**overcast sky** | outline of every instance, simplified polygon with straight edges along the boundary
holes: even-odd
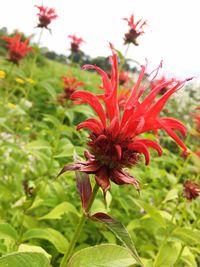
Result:
[[[145,62],[145,57],[155,68],[162,59],[164,62],[162,72],[170,76],[174,76],[178,78],[194,76],[200,77],[200,0],[99,0],[14,0],[0,0],[1,5],[0,12],[0,27],[6,26],[11,32],[14,28],[24,32],[28,35],[34,33],[36,41],[39,36],[40,29],[34,28],[37,24],[37,8],[33,5],[39,5],[43,2],[44,6],[54,7],[59,17],[51,23],[52,35],[47,31],[43,34],[41,45],[57,52],[69,55],[70,41],[68,34],[75,34],[83,39],[87,42],[81,46],[82,51],[93,57],[98,56],[106,56],[110,55],[110,51],[108,47],[108,42],[112,42],[117,49],[124,53],[125,49],[123,42],[124,33],[128,31],[128,26],[126,21],[121,19],[125,17],[130,17],[133,12],[136,19],[148,20],[148,26],[145,30],[146,33],[140,38],[138,48],[132,44],[127,54],[129,58],[137,60],[142,64]]]

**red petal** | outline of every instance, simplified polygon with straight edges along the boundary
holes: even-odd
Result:
[[[98,134],[103,130],[103,127],[102,122],[101,124],[98,120],[91,118],[92,119],[87,119],[85,122],[81,123],[77,126],[77,130],[79,130],[83,128],[86,128],[95,133]]]
[[[154,149],[158,152],[158,155],[161,156],[162,154],[162,149],[160,145],[155,141],[147,139],[138,139],[136,140],[142,142],[148,147],[150,147]]]
[[[108,189],[109,191],[110,185],[110,180],[109,182],[108,174],[105,168],[101,168],[98,172],[95,177],[97,183],[102,189],[104,194],[104,198],[106,193],[107,191]]]
[[[139,185],[139,182],[132,176],[126,173],[121,170],[113,170],[110,176],[110,179],[115,183],[119,185],[127,184],[131,184],[134,185],[134,186],[138,191],[140,187]]]
[[[137,140],[132,143],[133,144],[128,145],[128,148],[131,150],[137,151],[138,152],[144,154],[145,158],[145,164],[148,165],[150,160],[150,154],[147,147],[142,141],[137,141]]]
[[[80,98],[86,102],[95,110],[102,122],[104,127],[106,127],[106,116],[102,106],[97,96],[89,92],[85,91],[76,91],[71,95],[71,99],[73,100],[79,98]]]
[[[117,156],[118,160],[121,160],[122,152],[121,146],[117,144],[116,146],[115,144],[116,153],[117,151]]]
[[[171,128],[173,129],[177,129],[183,136],[186,136],[187,133],[186,128],[183,124],[183,123],[176,119],[172,118],[168,117],[170,118],[161,118],[158,120],[163,122]]]

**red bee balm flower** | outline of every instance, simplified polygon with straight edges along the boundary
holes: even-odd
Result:
[[[137,164],[143,154],[147,165],[149,164],[150,158],[149,148],[155,149],[161,157],[162,151],[160,145],[155,141],[137,137],[143,133],[149,131],[156,131],[161,128],[166,131],[182,148],[186,153],[187,149],[178,136],[173,130],[176,129],[185,135],[186,131],[184,125],[179,121],[173,118],[159,118],[158,116],[169,97],[183,86],[186,81],[179,82],[170,81],[160,84],[153,90],[141,102],[139,99],[144,91],[144,86],[140,86],[145,73],[145,66],[142,66],[141,72],[135,85],[125,102],[123,112],[119,112],[118,89],[118,69],[117,56],[111,44],[112,51],[112,66],[111,79],[109,79],[107,73],[95,65],[85,65],[82,69],[95,69],[102,77],[104,93],[101,97],[90,92],[84,91],[77,91],[72,94],[71,99],[81,99],[81,101],[90,105],[98,115],[99,119],[93,118],[88,119],[77,126],[78,131],[82,128],[87,128],[90,132],[88,144],[89,150],[85,152],[86,162],[79,162],[67,165],[61,170],[60,174],[70,170],[74,170],[94,174],[96,181],[101,187],[105,193],[110,187],[110,180],[119,185],[127,184],[131,184],[137,189],[139,189],[139,184],[137,180],[126,172],[123,168],[133,166]],[[155,99],[162,87],[173,83],[173,87],[156,102]],[[99,102],[102,98],[104,105]]]
[[[48,28],[47,26],[51,23],[51,21],[57,18],[58,17],[55,13],[55,9],[41,6],[34,6],[37,7],[39,9],[39,13],[37,14],[39,18],[39,22],[37,26],[37,27],[49,29]]]
[[[132,16],[128,19],[129,18],[124,18],[122,19],[127,21],[130,28],[129,32],[125,34],[124,40],[125,44],[134,43],[132,44],[138,45],[137,40],[138,37],[144,33],[143,28],[147,23],[145,22],[147,21],[142,22],[142,19],[136,22],[134,20],[134,15],[130,15]]]
[[[16,33],[16,35],[12,37],[2,36],[1,38],[7,42],[8,42],[7,46],[9,50],[9,56],[8,60],[18,65],[20,60],[26,56],[26,54],[32,50],[32,48],[28,46],[28,43],[30,39],[30,37],[29,37],[24,41],[25,42],[21,41],[22,35],[21,35],[18,33]]]
[[[193,181],[192,180],[189,180],[185,181],[183,185],[184,187],[184,195],[187,199],[191,201],[192,199],[196,199],[200,194],[200,185],[199,185]]]
[[[72,94],[73,93],[74,93],[79,86],[83,86],[84,84],[83,82],[79,81],[78,81],[77,77],[68,77],[62,76],[61,79],[63,80],[64,84],[64,91],[63,93],[59,95],[59,101],[61,104],[65,104],[64,103],[66,99],[70,99],[70,98]]]
[[[192,114],[192,115],[195,120],[196,125],[196,129],[200,134],[200,112],[198,116],[198,114]],[[200,111],[200,107],[198,107],[195,109]]]
[[[151,86],[152,90],[159,84],[164,83],[168,80],[163,76],[159,79],[157,79],[151,82]],[[164,86],[164,87],[161,88],[159,94],[161,95],[165,94],[168,90],[169,89],[171,88],[169,87]]]
[[[71,51],[75,53],[77,53],[79,51],[79,47],[81,44],[85,42],[82,38],[78,38],[76,35],[70,35],[67,37],[71,38],[72,42],[71,43]]]

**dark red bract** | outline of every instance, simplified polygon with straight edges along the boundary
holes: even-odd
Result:
[[[26,54],[32,50],[32,48],[28,46],[29,40],[30,42],[30,37],[29,37],[24,41],[21,40],[23,36],[18,33],[16,33],[15,36],[10,37],[6,36],[4,36],[0,37],[8,43],[7,46],[9,50],[9,56],[8,60],[18,65],[21,59],[23,59],[26,55]]]
[[[150,157],[149,148],[154,148],[161,157],[162,151],[160,146],[156,141],[138,137],[142,133],[150,131],[156,132],[160,129],[164,130],[178,143],[185,153],[187,153],[187,149],[182,141],[174,131],[176,128],[182,135],[186,134],[185,126],[179,121],[173,118],[160,118],[159,114],[170,96],[181,88],[185,84],[186,80],[182,81],[178,81],[170,80],[157,85],[142,101],[141,97],[146,89],[141,83],[145,75],[145,66],[143,66],[136,83],[124,100],[124,108],[120,112],[118,89],[118,69],[117,56],[111,44],[112,54],[111,60],[112,66],[111,78],[109,79],[107,73],[95,65],[85,65],[82,69],[95,69],[102,77],[104,94],[100,95],[96,95],[90,92],[84,91],[77,91],[72,94],[71,99],[79,99],[84,103],[88,103],[94,110],[100,119],[90,118],[78,125],[77,129],[87,128],[90,132],[88,143],[88,149],[90,150],[85,152],[86,162],[78,162],[73,164],[67,165],[62,169],[61,173],[70,170],[75,170],[88,173],[95,174],[96,181],[101,187],[105,193],[110,187],[110,180],[119,185],[128,184],[132,184],[137,189],[139,189],[139,183],[134,177],[127,173],[125,169],[134,166],[140,159],[143,153],[146,165],[149,165]],[[169,90],[156,101],[156,96],[159,94],[161,87],[171,85]]]
[[[184,195],[187,199],[191,201],[192,200],[197,198],[200,194],[200,185],[199,185],[192,180],[186,180],[183,185],[184,187]]]

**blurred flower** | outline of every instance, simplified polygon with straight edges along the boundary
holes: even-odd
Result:
[[[80,81],[79,82],[77,77],[75,77],[69,76],[71,77],[62,76],[61,79],[63,80],[64,84],[64,92],[59,95],[58,100],[62,105],[64,104],[67,99],[69,100],[72,94],[73,93],[75,92],[77,88],[84,85],[84,83]]]
[[[102,77],[104,93],[100,97],[88,91],[76,91],[72,94],[71,99],[81,99],[81,101],[90,105],[98,115],[99,119],[93,118],[88,119],[77,126],[77,130],[87,128],[90,132],[88,143],[89,151],[85,151],[86,162],[79,161],[75,163],[64,166],[60,173],[71,170],[95,174],[96,181],[103,190],[104,194],[110,187],[110,180],[119,185],[127,184],[131,184],[139,191],[139,182],[132,176],[123,169],[128,168],[137,164],[143,154],[145,158],[146,165],[149,165],[150,157],[149,148],[154,148],[161,157],[162,150],[159,144],[155,141],[138,137],[142,133],[150,131],[156,132],[160,129],[165,130],[182,148],[186,153],[187,149],[182,141],[173,130],[178,130],[182,135],[186,135],[186,130],[184,125],[179,121],[173,118],[160,118],[159,114],[162,110],[169,97],[183,86],[187,80],[174,82],[174,80],[167,81],[165,84],[160,84],[146,96],[143,100],[139,100],[146,88],[141,84],[145,74],[145,66],[142,66],[138,79],[130,94],[128,94],[125,103],[124,109],[121,113],[119,112],[118,81],[118,67],[117,56],[113,48],[112,44],[110,44],[112,51],[111,61],[112,65],[111,79],[109,79],[105,71],[95,65],[85,65],[82,69],[95,69]],[[173,85],[170,90],[156,101],[155,99],[163,85]],[[101,104],[100,99],[104,101],[104,105]]]
[[[196,199],[200,194],[200,185],[199,185],[192,180],[186,180],[183,185],[184,187],[184,195],[187,199],[191,201],[192,199]]]
[[[152,90],[158,85],[162,83],[164,83],[168,80],[163,76],[159,79],[153,80],[150,85],[152,89]],[[161,88],[159,94],[162,95],[166,93],[170,88],[171,87],[167,87],[165,86]]]
[[[124,18],[122,19],[127,21],[130,28],[128,33],[125,34],[124,40],[124,44],[127,44],[132,43],[137,46],[138,45],[137,40],[138,37],[144,33],[143,28],[146,24],[147,24],[145,20],[143,23],[142,19],[136,22],[134,18],[134,14],[133,16],[132,14],[130,18]]]
[[[200,156],[200,151],[198,151],[196,152],[195,153],[199,158]]]
[[[9,108],[14,109],[16,108],[16,105],[12,103],[9,102],[7,105]]]
[[[23,36],[18,33],[16,33],[15,36],[10,37],[6,36],[1,36],[1,38],[7,42],[8,42],[7,46],[9,50],[9,58],[8,60],[18,65],[20,60],[24,58],[28,52],[29,52],[33,49],[27,45],[30,39],[30,37],[28,37],[25,41],[21,41],[22,37]]]
[[[82,43],[86,43],[85,42],[82,38],[78,38],[75,34],[73,35],[68,35],[68,37],[72,40],[71,43],[71,52],[77,53],[79,51],[79,47]]]
[[[20,84],[24,84],[26,82],[24,80],[20,78],[16,78],[15,81]]]
[[[119,74],[119,83],[122,87],[123,84],[123,86],[127,86],[127,85],[131,80],[131,78],[128,72],[124,70],[122,70]]]
[[[2,70],[0,70],[0,79],[4,79],[6,76],[6,72]]]
[[[123,88],[120,92],[119,94],[118,101],[119,110],[123,110],[125,106],[127,99],[128,99],[131,92],[131,88],[129,89]]]
[[[35,81],[31,78],[26,78],[26,82],[31,84],[35,84]]]
[[[199,133],[200,131],[200,107],[197,107],[196,110],[199,110],[199,115],[197,114],[192,114],[193,117],[195,121],[196,125],[196,129]]]
[[[57,18],[58,17],[55,13],[55,9],[46,7],[43,7],[43,5],[41,6],[34,6],[37,7],[39,9],[39,13],[37,14],[39,18],[39,22],[37,26],[38,27],[43,28],[47,28],[45,29],[51,30],[47,27],[51,22],[51,21]]]

